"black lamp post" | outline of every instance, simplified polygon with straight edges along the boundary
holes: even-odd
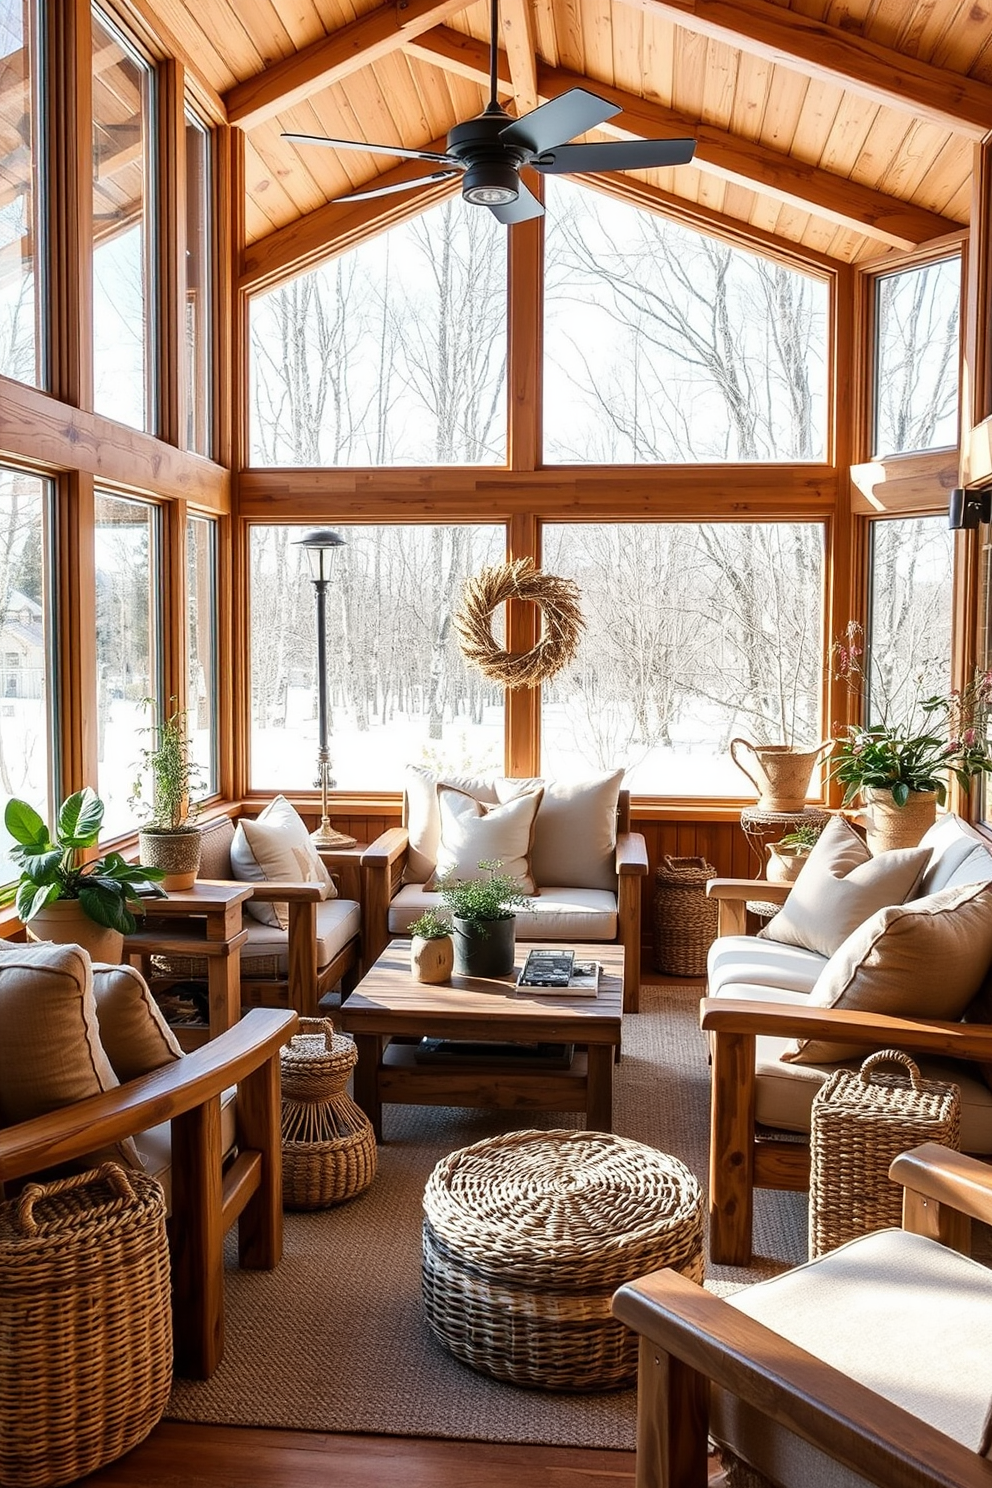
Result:
[[[347,848],[356,846],[356,839],[334,830],[330,825],[328,813],[328,791],[335,784],[330,775],[329,733],[329,716],[326,667],[326,597],[335,550],[345,544],[345,540],[330,529],[317,529],[306,534],[298,543],[306,554],[316,597],[318,699],[318,784],[321,790],[321,824],[311,837],[317,847]]]

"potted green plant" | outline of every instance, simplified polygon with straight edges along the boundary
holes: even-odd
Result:
[[[11,854],[22,870],[16,893],[16,910],[32,938],[81,944],[95,960],[120,962],[123,954],[123,935],[136,929],[136,914],[144,913],[140,894],[163,895],[158,881],[164,876],[158,869],[128,863],[119,853],[111,852],[93,861],[83,861],[85,851],[96,846],[104,815],[104,804],[89,786],[71,795],[59,808],[54,835],[33,806],[15,797],[6,803],[4,825],[15,844]]]
[[[162,869],[165,890],[189,889],[195,881],[200,861],[201,835],[194,821],[196,809],[191,792],[202,783],[202,769],[192,756],[192,745],[187,726],[188,709],[176,709],[168,716],[143,730],[150,738],[149,746],[141,750],[129,804],[137,813],[148,818],[139,833],[139,859],[143,865]],[[144,706],[154,709],[154,701],[146,698]],[[151,802],[144,796],[150,782]]]
[[[484,877],[465,880],[438,880],[436,886],[443,902],[451,912],[455,971],[468,976],[495,977],[506,975],[514,968],[515,909],[529,906],[531,901],[515,879],[501,873],[502,860],[480,860],[479,867],[486,873]]]
[[[428,908],[410,924],[409,931],[411,938],[411,971],[416,980],[428,984],[447,983],[453,971],[454,955],[450,920],[438,910]]]
[[[767,844],[765,849],[767,857],[766,878],[773,882],[794,882],[822,831],[821,825],[810,823],[800,823],[791,831],[775,842]]]

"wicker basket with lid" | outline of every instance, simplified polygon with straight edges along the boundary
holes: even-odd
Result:
[[[371,1184],[377,1170],[377,1148],[370,1121],[346,1091],[347,1083],[358,1056],[353,1041],[335,1033],[330,1019],[300,1018],[300,1031],[281,1052],[282,1107],[283,1201],[289,1209],[313,1209],[327,1207],[356,1196]]]

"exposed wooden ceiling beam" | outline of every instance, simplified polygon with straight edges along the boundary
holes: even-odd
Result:
[[[471,82],[485,86],[488,82],[489,53],[485,44],[468,35],[440,24],[415,38],[405,41],[403,47],[404,53]],[[500,50],[497,57],[497,74],[501,92],[513,95],[513,81],[506,51]]]
[[[767,0],[624,0],[648,14],[662,14],[684,28],[760,56],[814,78],[829,81],[848,90],[975,138],[985,138],[992,130],[992,87],[958,73],[942,69]]]
[[[536,46],[531,0],[500,0],[500,28],[510,71],[518,114],[527,113],[538,106]]]
[[[401,48],[404,43],[464,8],[465,0],[397,0],[366,15],[233,87],[224,97],[229,122],[249,130],[266,119]]]
[[[586,86],[618,105],[624,112],[603,124],[601,131],[619,137],[696,137],[695,166],[809,212],[904,250],[961,228],[959,223],[752,141],[596,81],[538,65],[538,98],[545,101],[575,86]],[[442,26],[419,37],[407,50],[419,58],[483,83],[488,75],[488,50],[484,44]]]

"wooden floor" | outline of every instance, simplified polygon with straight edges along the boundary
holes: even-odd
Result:
[[[634,1481],[634,1453],[388,1437],[343,1435],[194,1425],[165,1421],[137,1448],[121,1460],[82,1481],[91,1488],[245,1488],[369,1488],[539,1488],[632,1488]]]

